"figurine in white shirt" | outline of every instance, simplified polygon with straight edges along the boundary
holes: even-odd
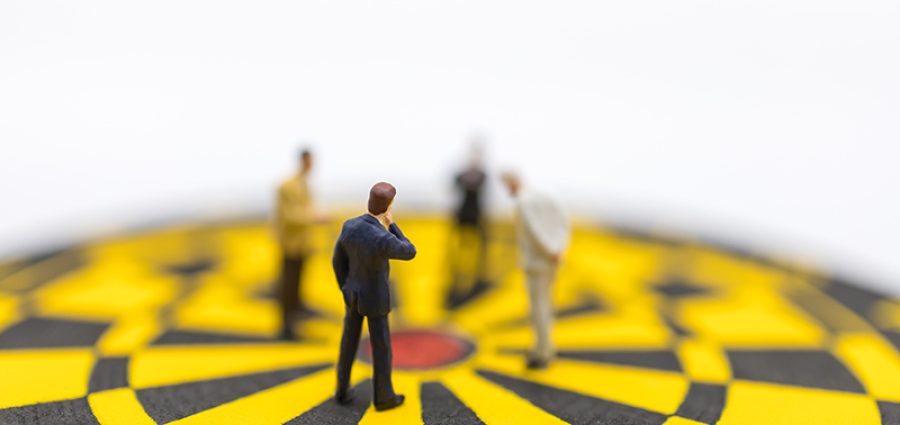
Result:
[[[566,215],[560,205],[547,195],[524,188],[520,176],[511,172],[507,172],[502,175],[502,179],[511,196],[515,199],[516,225],[521,266],[525,274],[530,298],[531,317],[535,332],[535,347],[528,360],[527,367],[533,369],[545,368],[555,354],[550,334],[553,320],[552,301],[552,286],[556,278],[561,256],[568,244],[570,235],[570,226]]]

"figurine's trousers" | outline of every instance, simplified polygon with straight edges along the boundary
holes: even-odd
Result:
[[[462,239],[465,233],[470,233],[477,237],[477,245],[471,245],[461,246],[454,249],[473,250],[477,250],[478,254],[475,274],[475,278],[480,280],[485,278],[485,272],[487,260],[487,246],[488,238],[486,225],[479,220],[473,222],[469,221],[460,221],[457,225],[457,233]]]
[[[393,389],[391,376],[392,366],[392,359],[389,324],[387,315],[377,315],[363,316],[359,314],[355,306],[347,306],[346,311],[337,370],[337,392],[342,392],[348,390],[352,366],[358,349],[363,318],[367,317],[372,353],[373,372],[374,402],[377,404],[385,402],[393,398],[395,394]]]
[[[279,298],[282,316],[282,325],[284,329],[289,329],[293,322],[301,305],[300,296],[300,290],[302,273],[304,262],[304,257],[295,257],[283,256],[279,293]]]
[[[551,335],[551,330],[553,322],[552,301],[552,287],[557,273],[556,266],[548,270],[526,270],[526,277],[529,294],[531,314],[531,318],[535,334],[535,343],[533,355],[537,358],[543,360],[549,360],[555,355]]]

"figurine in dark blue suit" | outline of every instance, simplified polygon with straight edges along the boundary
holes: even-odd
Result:
[[[376,410],[386,410],[402,405],[405,396],[394,393],[391,377],[392,360],[388,314],[390,310],[389,259],[412,260],[416,254],[415,246],[406,238],[392,219],[391,209],[396,190],[390,183],[380,182],[371,187],[368,204],[368,213],[345,221],[334,250],[333,268],[346,305],[346,312],[337,371],[336,401],[341,404],[347,404],[353,397],[349,387],[351,369],[358,347],[363,318],[367,317],[371,344],[374,373],[374,402]]]

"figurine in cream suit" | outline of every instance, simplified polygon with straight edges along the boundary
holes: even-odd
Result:
[[[521,266],[525,274],[529,295],[531,314],[535,335],[535,347],[528,360],[527,367],[533,369],[546,368],[548,363],[555,355],[551,334],[553,317],[552,302],[552,287],[556,278],[561,256],[568,244],[570,235],[570,225],[565,213],[559,204],[546,194],[523,187],[521,178],[515,173],[507,172],[502,175],[503,183],[515,201],[516,227]]]

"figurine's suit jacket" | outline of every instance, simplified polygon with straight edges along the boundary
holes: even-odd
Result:
[[[516,199],[517,236],[520,254],[521,267],[526,271],[533,271],[549,273],[555,273],[555,266],[551,259],[555,255],[559,255],[567,246],[571,232],[569,222],[563,209],[557,202],[548,196],[539,192],[523,189]]]
[[[389,259],[412,260],[416,254],[415,246],[405,237],[396,224],[391,224],[387,230],[373,215],[365,214],[346,221],[334,248],[333,265],[336,278],[347,306],[356,309],[359,314],[365,316],[388,314],[391,310],[389,283]]]
[[[308,186],[307,177],[302,174],[298,174],[280,184],[277,193],[277,198],[273,223],[276,236],[285,257],[297,259],[307,256],[313,251],[312,234],[312,229],[316,219],[313,198]]]

